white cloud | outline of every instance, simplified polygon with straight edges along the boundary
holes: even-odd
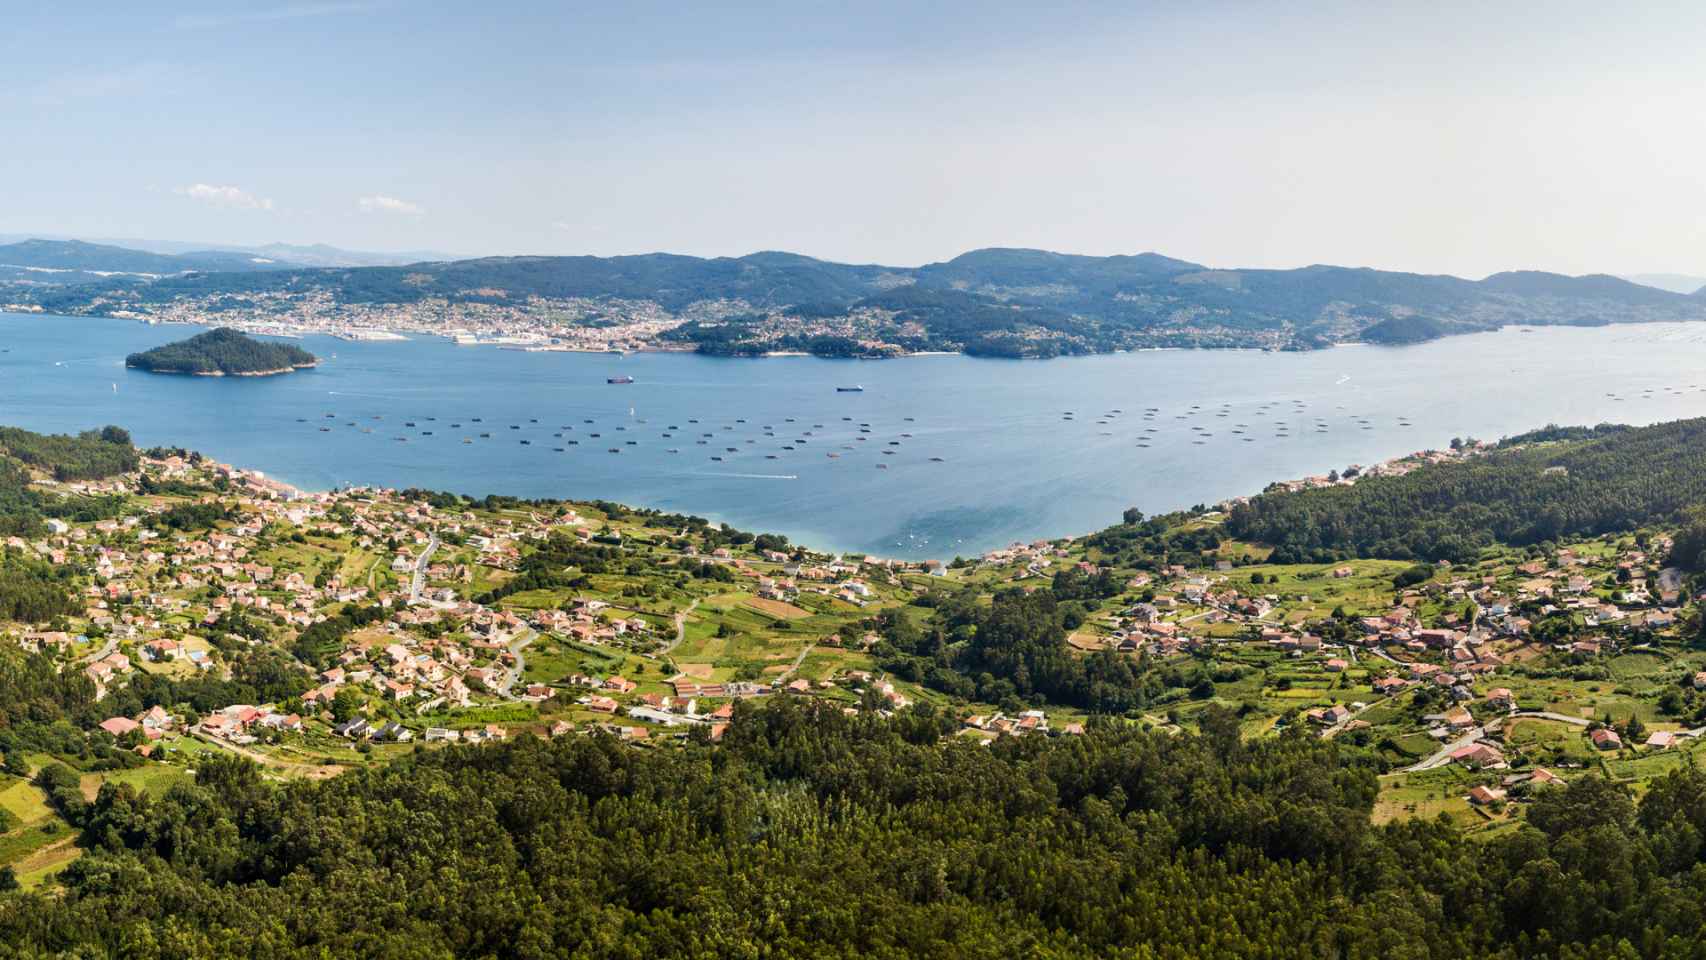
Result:
[[[392,197],[381,195],[373,195],[359,198],[358,203],[359,207],[363,212],[418,216],[426,212],[424,208],[418,204]]]
[[[271,211],[274,207],[272,199],[258,197],[235,186],[223,186],[197,183],[192,185],[174,188],[172,193],[216,206],[237,209]]]
[[[177,30],[203,30],[255,24],[273,23],[308,18],[366,12],[376,9],[380,4],[366,2],[296,3],[278,8],[241,12],[177,16],[169,25]]]

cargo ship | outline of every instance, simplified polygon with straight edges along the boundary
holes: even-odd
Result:
[[[635,382],[634,377],[624,375],[620,376],[610,377],[606,380],[607,384],[631,384]]]

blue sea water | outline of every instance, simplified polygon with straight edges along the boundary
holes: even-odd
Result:
[[[1653,422],[1706,413],[1706,325],[1675,324],[1501,331],[1400,348],[1342,347],[1318,352],[1158,351],[1042,361],[1012,361],[945,356],[867,362],[809,358],[723,359],[684,354],[532,353],[456,345],[438,338],[363,343],[311,336],[300,342],[324,361],[314,370],[267,378],[204,378],[155,375],[123,368],[126,354],[190,336],[194,327],[0,313],[0,422],[58,433],[114,423],[130,428],[139,444],[185,446],[308,489],[360,484],[616,501],[699,515],[825,548],[909,558],[966,556],[1017,540],[1088,532],[1110,524],[1130,505],[1150,514],[1257,492],[1270,481],[1365,464],[1467,436],[1493,438],[1552,423]],[[636,382],[609,386],[605,378],[622,374]]]

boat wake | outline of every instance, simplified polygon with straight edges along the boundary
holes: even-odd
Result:
[[[344,396],[368,398],[386,400],[398,402],[404,402],[405,398],[394,396],[368,393],[344,391],[328,390],[328,395],[337,396]]]

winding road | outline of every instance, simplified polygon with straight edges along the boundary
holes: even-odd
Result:
[[[660,657],[668,656],[685,640],[685,626],[687,618],[699,605],[702,600],[695,598],[687,608],[675,615],[675,635],[673,640],[658,652]]]
[[[1444,745],[1436,753],[1417,763],[1396,772],[1403,773],[1410,773],[1437,768],[1450,762],[1450,756],[1454,751],[1473,744],[1485,735],[1485,730],[1478,726],[1471,729],[1458,739]]]
[[[416,561],[412,575],[408,603],[413,604],[420,602],[422,590],[424,589],[426,571],[430,562],[430,558],[440,545],[436,532],[431,532],[429,542]]]
[[[523,629],[509,645],[508,651],[515,659],[514,665],[506,668],[504,677],[496,692],[505,699],[517,699],[510,691],[514,684],[519,681],[525,669],[526,663],[523,651],[539,636],[531,627]]]

